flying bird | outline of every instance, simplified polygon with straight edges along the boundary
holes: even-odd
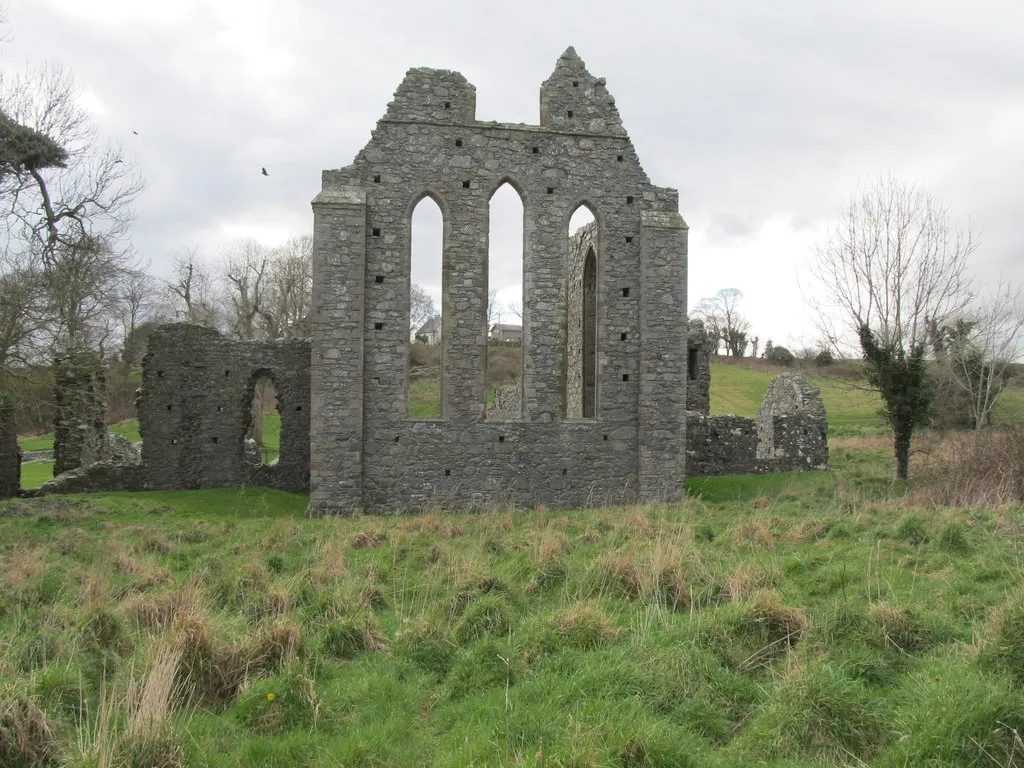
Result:
[[[137,136],[139,135],[137,131],[133,130],[132,133]]]
[[[269,176],[269,175],[265,167],[262,167],[261,170],[263,176]]]

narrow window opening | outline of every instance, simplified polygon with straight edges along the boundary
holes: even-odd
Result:
[[[407,415],[413,419],[439,420],[442,416],[443,356],[442,330],[443,260],[444,222],[441,210],[434,198],[427,196],[418,203],[411,216],[409,305],[408,386]]]
[[[548,187],[547,190],[547,194],[553,194],[555,190],[551,187]]]
[[[566,416],[572,418],[596,418],[598,414],[597,348],[598,230],[594,212],[584,203],[574,211],[569,222],[569,265],[567,310],[568,328],[566,343]]]
[[[624,156],[622,155],[617,155],[617,162],[623,162],[624,160]]]
[[[303,410],[303,406],[299,405],[300,406],[296,406],[296,412],[302,412]]]
[[[633,241],[633,237],[631,236],[625,236],[625,240],[626,244],[631,244]]]
[[[573,81],[572,83],[572,87],[576,88],[579,84],[578,81]]]
[[[464,180],[462,183],[463,188],[467,189],[470,188],[471,183],[470,180]]]
[[[375,237],[380,237],[381,232],[380,228],[372,228],[372,236]]]
[[[171,445],[176,445],[178,444],[178,440],[177,439],[173,439],[169,442],[171,442]]]
[[[173,405],[169,404],[167,406],[167,410],[170,411],[174,410],[173,409]]]
[[[455,146],[458,147],[462,147],[463,145],[462,139],[456,139],[455,142]]]
[[[630,374],[622,374],[622,381],[627,383],[630,379]]]
[[[374,325],[374,329],[377,330],[381,330],[385,327],[383,322],[375,322]]]
[[[609,435],[605,434],[601,437],[603,437],[603,441],[608,441],[608,436]]]
[[[566,476],[568,472],[567,468],[563,468],[562,471],[562,475],[565,476]]]
[[[229,377],[231,374],[230,370],[225,370],[224,375],[226,376],[224,377]]]
[[[688,352],[687,366],[688,380],[693,381],[697,379],[697,349],[690,349]]]
[[[630,288],[627,287],[622,289],[622,296],[625,297],[629,297],[630,295]]]
[[[379,175],[375,175],[374,178],[374,183],[380,183],[381,181],[381,176]]]
[[[253,382],[249,410],[249,422],[245,435],[244,454],[258,454],[260,464],[267,465],[276,464],[279,458],[281,431],[281,418],[279,410],[276,387],[269,373],[264,371],[258,374]]]
[[[445,469],[444,472],[446,477],[451,475],[451,470],[449,469]]]
[[[444,103],[444,109],[450,109],[451,107],[451,103],[447,101],[445,102]]]
[[[216,444],[219,442],[219,438],[215,436],[213,438],[212,436],[212,441],[215,445]]]
[[[375,282],[376,284],[380,284],[384,283],[384,276],[382,275],[376,275],[375,278]]]
[[[533,147],[532,148],[532,153],[535,154],[539,154],[539,147],[535,146]]]
[[[523,392],[524,218],[524,203],[515,188],[507,182],[499,187],[489,201],[486,327],[487,348],[485,377],[487,414],[489,418],[504,420],[521,418]]]
[[[628,334],[624,332],[620,333],[620,340],[625,342],[628,338]]]
[[[627,196],[626,201],[627,205],[632,205],[635,199],[631,196]]]
[[[504,443],[505,441],[505,436],[503,435],[499,435],[498,442],[500,443]]]
[[[567,113],[567,117],[569,118],[573,118],[574,113],[573,110],[568,110]]]

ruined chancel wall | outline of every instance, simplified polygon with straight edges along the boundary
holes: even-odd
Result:
[[[410,69],[364,149],[349,167],[323,173],[323,189],[314,201],[313,428],[311,438],[311,514],[414,507],[445,501],[467,508],[507,502],[569,506],[640,499],[673,499],[682,496],[685,471],[686,338],[680,323],[686,308],[686,226],[679,214],[676,191],[652,185],[642,168],[603,79],[592,76],[570,48],[541,88],[539,126],[476,121],[474,87],[455,71]],[[507,181],[519,192],[524,204],[524,386],[521,418],[511,422],[487,422],[485,415],[488,202],[496,189]],[[434,421],[408,419],[407,347],[409,322],[410,216],[416,203],[429,194],[444,215],[442,416]],[[569,218],[582,203],[595,214],[593,412],[582,415],[582,364],[569,354],[572,303],[577,279],[570,261]]]
[[[9,498],[17,495],[20,488],[20,473],[21,457],[18,443],[13,401],[9,396],[0,391],[0,499]]]

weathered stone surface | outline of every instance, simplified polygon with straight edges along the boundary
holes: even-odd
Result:
[[[149,489],[146,479],[146,469],[141,463],[125,464],[108,461],[100,461],[59,474],[38,488],[22,491],[21,495],[27,497],[37,497],[55,493],[82,493],[116,491],[140,491]]]
[[[784,372],[772,381],[757,414],[758,446],[758,459],[772,461],[779,471],[803,469],[822,469],[827,467],[828,457],[826,412],[820,397],[820,390],[812,385],[798,372]]]
[[[106,386],[102,363],[100,356],[91,350],[77,350],[66,353],[55,360],[54,372],[55,376],[54,393],[56,410],[54,436],[54,471],[55,475],[93,463],[103,458],[107,442],[106,415]]]
[[[567,49],[542,87],[539,126],[480,122],[475,119],[475,89],[456,71],[410,69],[367,145],[348,168],[323,172],[323,190],[314,201],[313,421],[311,439],[311,514],[422,507],[443,499],[464,508],[501,503],[573,506],[638,498],[678,498],[685,474],[686,388],[686,231],[675,190],[653,186],[642,169],[603,79],[593,77],[573,50]],[[524,204],[523,408],[516,423],[488,423],[486,416],[487,206],[493,192],[507,181],[520,193]],[[407,349],[409,321],[410,219],[415,203],[430,194],[444,213],[442,416],[437,422],[408,419]],[[587,352],[569,317],[583,319],[583,261],[570,263],[569,217],[583,203],[594,212],[593,348]]]
[[[20,487],[20,471],[21,459],[14,415],[14,403],[5,393],[0,393],[0,499],[13,497],[18,494]]]
[[[148,340],[148,351],[143,362],[143,383],[137,402],[146,488],[181,489],[255,484],[257,471],[259,484],[300,492],[308,488],[310,417],[310,341],[293,339],[271,342],[234,342],[209,329],[186,325],[165,325],[155,329]],[[252,450],[246,448],[254,386],[261,376],[269,376],[275,385],[281,422],[280,462],[274,467],[260,467],[258,451],[253,461]]]
[[[707,415],[710,413],[710,357],[711,351],[706,331],[701,320],[691,319],[688,324],[687,345],[688,358],[687,363],[687,410]]]
[[[688,427],[687,441],[688,471],[691,476],[757,473],[826,469],[828,457],[826,413],[817,389],[796,372],[785,372],[772,381],[755,419],[733,415],[711,416],[693,411],[687,413]]]
[[[487,412],[487,418],[491,420],[504,421],[517,420],[521,419],[521,405],[522,401],[520,383],[498,385],[495,389],[493,401]]]

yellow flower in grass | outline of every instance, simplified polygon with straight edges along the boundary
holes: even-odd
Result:
[[[267,694],[266,698],[268,702],[273,702],[276,698],[274,693],[272,692],[271,692]]]

